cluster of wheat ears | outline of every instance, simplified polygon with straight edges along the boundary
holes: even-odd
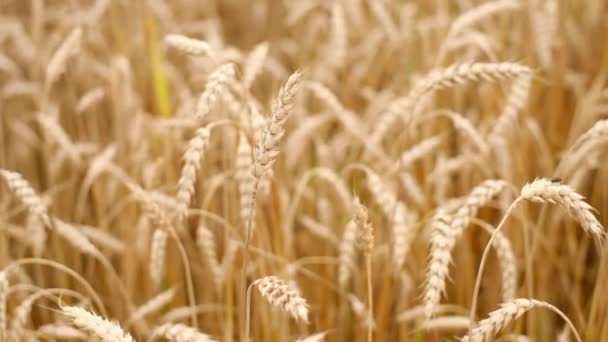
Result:
[[[0,0],[0,342],[82,340],[119,341],[431,341],[459,338],[463,341],[608,341],[608,254],[604,252],[604,221],[608,216],[608,118],[608,20],[607,0],[390,1],[386,0],[86,0],[77,1]]]

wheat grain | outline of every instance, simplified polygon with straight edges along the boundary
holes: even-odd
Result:
[[[62,313],[71,319],[72,323],[79,328],[90,332],[105,342],[134,342],[134,338],[124,331],[122,329],[118,324],[111,322],[83,308],[72,306],[61,306]]]

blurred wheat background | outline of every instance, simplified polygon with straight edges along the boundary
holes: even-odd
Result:
[[[438,341],[462,338],[467,341],[608,341],[608,262],[602,239],[608,216],[608,40],[608,2],[601,0],[394,1],[384,0],[0,0],[0,341]]]

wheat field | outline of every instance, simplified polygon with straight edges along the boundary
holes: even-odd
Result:
[[[608,257],[604,244],[608,207],[608,75],[608,1],[565,0],[205,0],[0,0],[0,341],[454,341],[608,341]]]

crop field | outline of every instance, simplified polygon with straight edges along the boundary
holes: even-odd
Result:
[[[0,0],[0,342],[39,341],[311,342],[460,341],[608,341],[608,252],[605,240],[608,209],[608,0]]]

